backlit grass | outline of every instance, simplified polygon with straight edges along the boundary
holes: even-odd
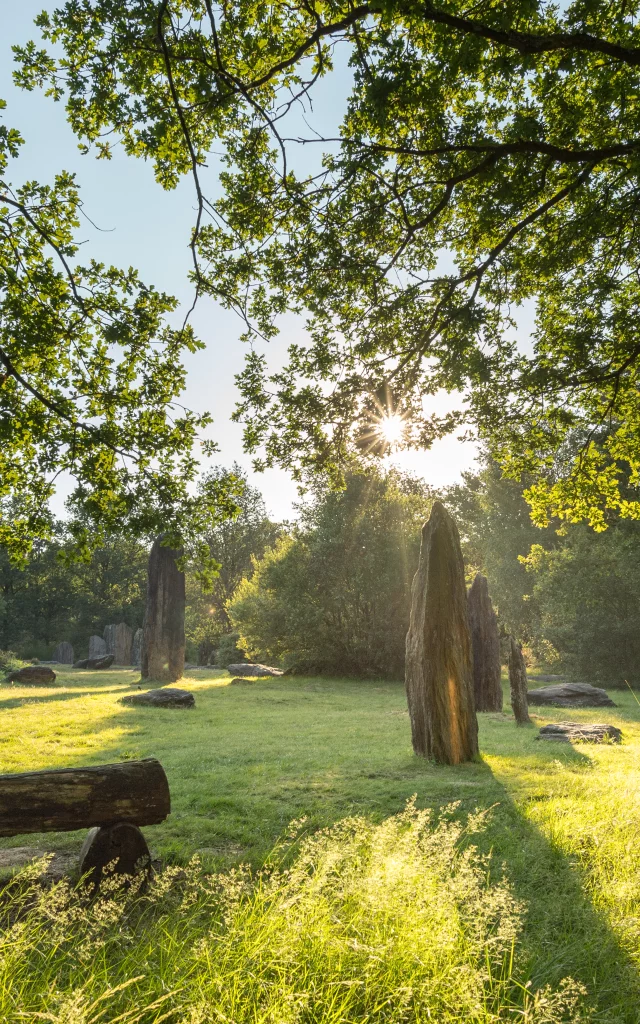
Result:
[[[123,1012],[143,1012],[145,1024],[170,1011],[176,1021],[416,1021],[563,1020],[640,1022],[640,709],[630,693],[614,693],[619,708],[571,712],[573,720],[609,721],[623,728],[623,746],[571,746],[535,741],[536,728],[517,729],[510,715],[481,715],[481,761],[450,769],[426,763],[412,756],[403,687],[396,683],[284,678],[231,686],[225,673],[193,672],[185,683],[197,696],[194,711],[124,708],[117,700],[138,678],[131,672],[61,674],[52,689],[1,688],[0,771],[104,762],[151,755],[160,758],[169,777],[174,811],[166,823],[144,830],[152,849],[181,872],[152,903],[149,894],[114,898],[112,910],[78,908],[76,896],[59,891],[60,907],[32,909],[4,951],[4,1014],[51,1012],[59,1022],[113,1021]],[[79,834],[15,838],[1,843],[57,850],[79,845]],[[54,942],[43,923],[70,914],[68,941]],[[276,847],[292,819],[300,819],[301,846]],[[565,710],[536,709],[537,724],[569,717]],[[465,821],[481,810],[477,831],[470,837]],[[456,803],[445,823],[437,824],[439,808]],[[92,951],[88,960],[80,955],[83,928]],[[184,867],[197,851],[204,870]],[[230,911],[225,900],[236,885],[240,894]],[[403,811],[414,794],[417,811]],[[430,824],[418,812],[433,809]],[[129,987],[104,995],[126,981]]]

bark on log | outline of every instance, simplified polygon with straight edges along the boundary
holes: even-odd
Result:
[[[448,764],[455,764],[472,759],[478,752],[478,729],[473,695],[472,659],[463,561],[456,524],[440,502],[435,502],[428,523],[423,527],[419,566],[413,582],[411,616],[406,646],[406,685],[414,753]]]
[[[476,711],[502,711],[503,697],[501,682],[501,668],[500,645],[497,618],[490,598],[487,579],[482,574],[477,574],[469,591],[468,600],[469,623],[472,643],[474,694]]]
[[[161,764],[153,758],[143,760],[89,767],[61,769],[0,775],[0,836],[10,836],[33,832],[67,831],[126,822],[137,825],[151,825],[163,821],[170,812],[170,797],[167,779]]]
[[[510,647],[508,664],[510,685],[511,705],[517,725],[531,724],[531,720],[528,711],[527,689],[528,689],[526,669],[521,648],[514,638],[510,636]]]
[[[100,884],[105,868],[110,865],[110,871],[116,875],[133,875],[140,870],[148,871],[150,866],[150,855],[146,840],[138,827],[127,823],[120,823],[112,826],[92,828],[85,839],[79,858],[79,874],[96,887]]]
[[[143,632],[141,674],[143,679],[170,682],[175,682],[182,678],[184,669],[185,645],[184,619],[185,613],[185,575],[176,565],[183,552],[162,545],[162,537],[158,537],[152,546],[149,558],[146,611]]]

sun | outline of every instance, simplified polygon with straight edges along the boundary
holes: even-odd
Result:
[[[393,445],[398,443],[402,440],[405,430],[405,423],[403,417],[397,414],[388,414],[381,418],[377,426],[377,430],[380,435],[388,444]]]

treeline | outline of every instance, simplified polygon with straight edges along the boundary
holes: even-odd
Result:
[[[402,678],[412,576],[417,564],[421,528],[436,496],[446,503],[459,525],[469,583],[478,570],[487,575],[503,634],[514,633],[541,663],[580,679],[617,685],[640,682],[640,523],[617,520],[599,535],[583,524],[537,528],[531,523],[521,484],[502,479],[495,465],[487,461],[478,472],[465,474],[461,483],[438,494],[419,479],[393,471],[350,475],[344,490],[336,492],[317,482],[299,505],[295,525],[270,521],[261,495],[236,465],[233,470],[243,483],[239,517],[214,529],[206,539],[221,568],[212,592],[204,593],[192,571],[187,576],[187,660],[224,665],[243,657],[274,662],[298,672]],[[37,549],[28,567],[18,571],[0,554],[0,649],[12,649],[23,657],[48,658],[59,640],[70,640],[80,656],[93,632],[101,633],[106,623],[124,621],[134,628],[142,624],[146,578],[147,544],[115,536],[87,564],[72,563],[66,557],[68,545],[62,524],[56,541]]]

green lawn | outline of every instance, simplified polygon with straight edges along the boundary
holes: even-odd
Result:
[[[198,851],[206,870],[226,870],[243,862],[259,868],[293,819],[306,818],[306,835],[356,814],[376,824],[399,812],[415,793],[417,808],[438,808],[457,801],[456,820],[477,809],[492,808],[488,825],[472,839],[481,854],[492,854],[484,870],[492,883],[505,875],[519,904],[523,928],[515,943],[519,980],[535,989],[548,984],[556,988],[567,975],[586,987],[575,1020],[640,1022],[640,709],[630,692],[613,692],[618,708],[571,712],[572,720],[607,721],[623,728],[623,745],[578,746],[536,742],[536,728],[517,729],[509,713],[480,715],[480,761],[450,769],[423,762],[412,754],[403,687],[395,682],[281,678],[230,686],[227,674],[208,670],[190,671],[184,683],[196,696],[195,710],[132,709],[119,705],[119,697],[135,688],[136,674],[125,670],[98,674],[80,671],[60,672],[53,688],[3,687],[0,696],[0,772],[116,761],[154,755],[164,764],[171,790],[173,811],[166,823],[144,830],[153,852],[170,862],[183,865]],[[0,847],[34,844],[45,850],[63,850],[80,843],[80,834],[2,839]],[[536,709],[536,725],[569,718],[566,710]],[[570,1020],[570,1010],[545,1017],[542,1010],[526,1020]],[[352,1019],[388,1019],[383,1015],[362,1011]],[[252,1011],[244,1017],[236,1009],[237,1020],[269,1020]],[[327,1011],[316,1020],[352,1020]],[[396,1019],[419,1020],[417,1012]],[[461,1019],[504,1019],[469,1015]]]

